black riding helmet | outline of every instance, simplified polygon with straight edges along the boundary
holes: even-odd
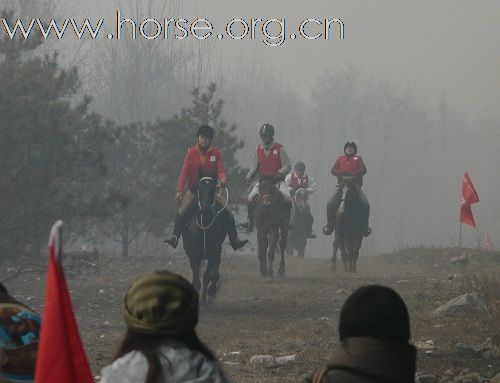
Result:
[[[357,152],[357,146],[355,142],[352,141],[346,142],[344,146],[344,153],[347,147],[352,147],[354,150],[354,156]]]
[[[294,165],[294,169],[297,170],[305,171],[305,163],[300,161],[298,162]]]
[[[266,124],[262,125],[259,131],[259,135],[262,136],[269,136],[273,137],[275,133],[274,127],[270,124],[268,123],[264,123]]]
[[[200,126],[197,131],[197,137],[201,136],[204,137],[208,138],[213,139],[214,135],[214,129],[211,127],[207,125],[202,125],[204,126]]]

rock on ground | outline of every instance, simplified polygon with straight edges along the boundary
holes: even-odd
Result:
[[[482,312],[486,311],[486,305],[482,298],[476,293],[472,291],[472,293],[463,294],[449,301],[443,305],[439,307],[432,313],[432,317],[439,318],[447,316],[460,317],[466,317],[468,314]]]

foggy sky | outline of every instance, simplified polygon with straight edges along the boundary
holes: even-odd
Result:
[[[344,1],[319,0],[303,2],[254,0],[250,2],[222,0],[183,0],[178,14],[187,19],[206,16],[219,29],[231,18],[287,18],[288,35],[298,21],[311,17],[321,19],[326,17],[343,19],[346,29],[345,40],[309,41],[288,39],[281,47],[267,47],[258,40],[246,41],[213,40],[212,45],[213,56],[218,64],[222,61],[225,71],[237,72],[240,59],[254,58],[271,66],[288,83],[302,94],[309,95],[315,76],[340,65],[360,65],[374,74],[383,76],[413,88],[423,101],[433,105],[442,93],[446,94],[451,107],[461,110],[473,121],[484,113],[500,114],[500,24],[497,19],[500,12],[500,2],[493,0],[474,2],[465,0],[417,1],[384,0]],[[61,4],[67,14],[83,17],[104,17],[105,13],[120,9],[119,2],[108,1],[104,4],[94,0],[85,1],[63,0]]]

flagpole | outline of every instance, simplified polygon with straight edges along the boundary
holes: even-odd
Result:
[[[462,233],[462,221],[460,224],[459,239],[459,249],[461,249],[461,245]]]

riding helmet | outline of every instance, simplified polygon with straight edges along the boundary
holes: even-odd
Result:
[[[260,129],[259,131],[259,135],[262,136],[269,136],[273,137],[275,133],[274,127],[270,124],[269,123],[265,123]]]
[[[200,126],[197,131],[197,137],[201,136],[204,137],[208,138],[213,139],[214,135],[214,129],[211,127],[207,125],[202,125],[204,126]]]
[[[298,162],[294,165],[294,169],[297,170],[305,171],[305,163],[300,161]]]
[[[346,149],[346,148],[350,146],[351,147],[354,149],[354,154],[358,153],[357,152],[357,147],[356,143],[352,141],[349,141],[345,143],[344,148],[344,153]]]

